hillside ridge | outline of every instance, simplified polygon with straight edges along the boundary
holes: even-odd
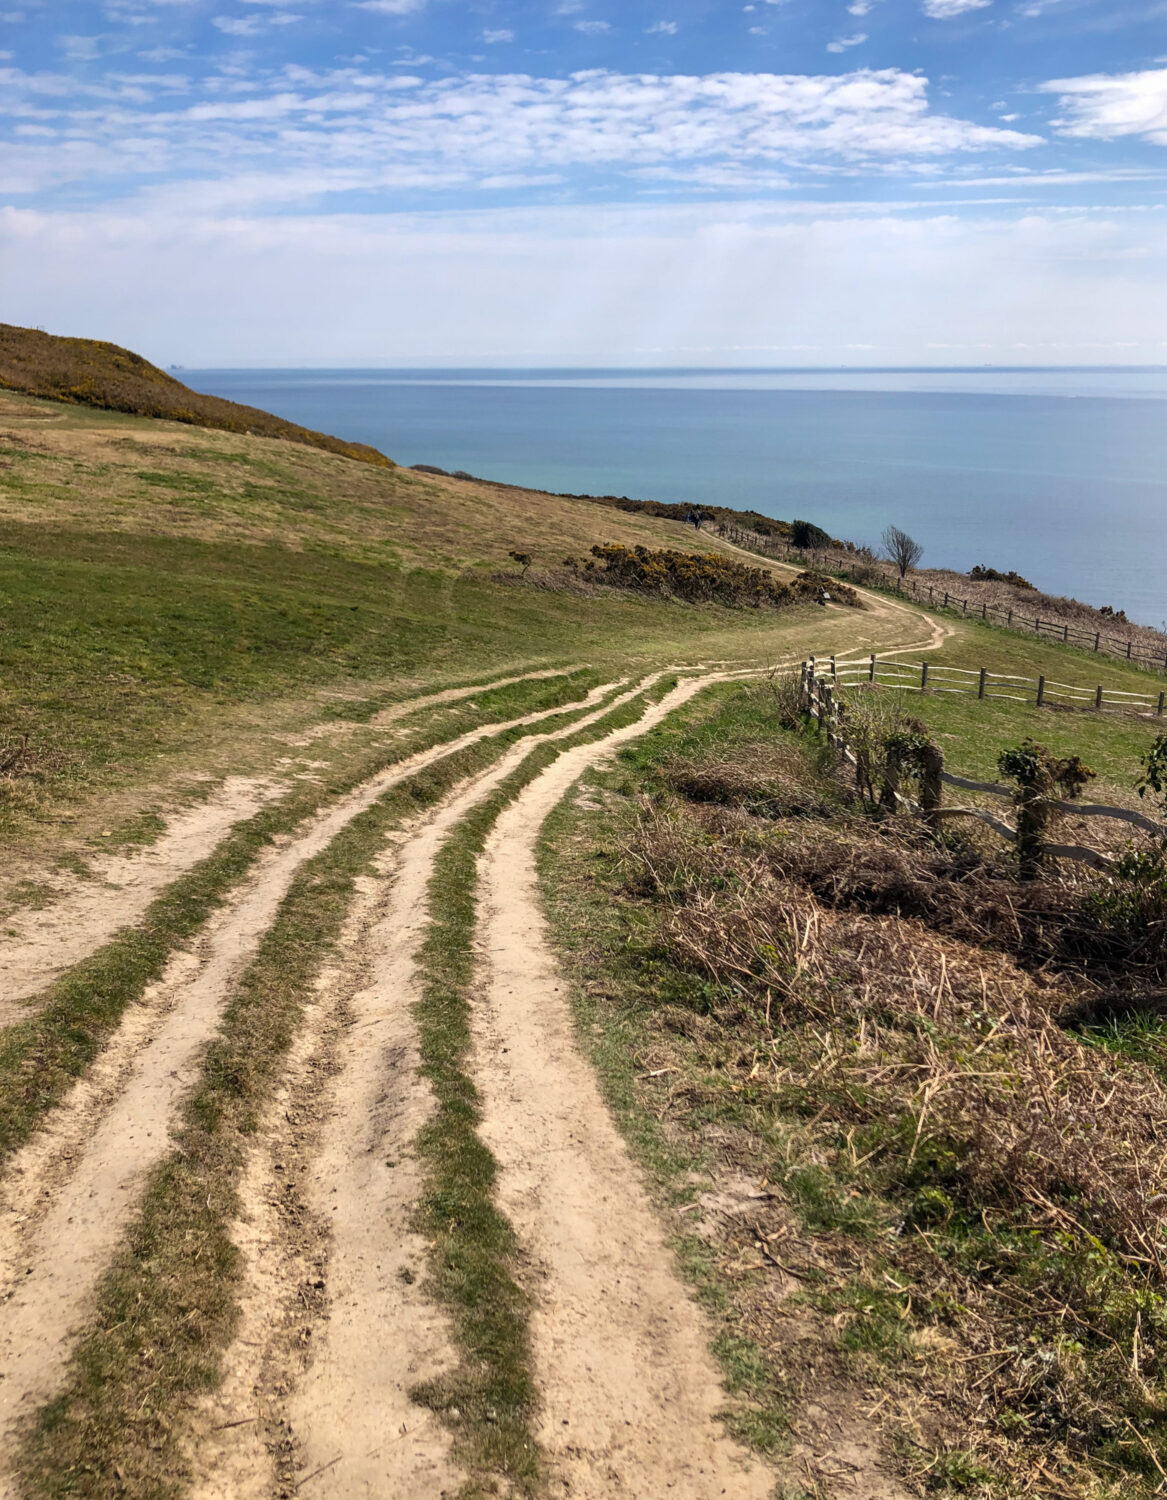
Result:
[[[354,443],[295,424],[262,410],[197,392],[131,350],[107,341],[51,335],[41,330],[0,323],[0,388],[26,395],[224,431],[283,439],[382,467],[395,467],[393,461],[370,445]]]

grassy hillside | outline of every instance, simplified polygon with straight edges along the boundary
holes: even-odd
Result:
[[[705,608],[546,583],[546,569],[601,542],[692,547],[692,529],[679,522],[622,514],[587,503],[362,464],[300,445],[0,393],[0,750],[29,736],[31,752],[21,776],[0,779],[0,819],[10,837],[35,825],[52,837],[62,817],[179,762],[213,772],[246,768],[251,740],[296,725],[374,693],[386,698],[482,673],[589,657],[608,661],[766,655],[778,649],[791,620],[766,612]],[[525,582],[507,554],[514,549],[534,553],[535,566]]]
[[[104,341],[53,336],[40,330],[0,324],[0,388],[92,407],[178,421],[200,427],[280,438],[384,467],[392,461],[368,445],[352,443],[290,423],[266,412],[194,391],[133,352]]]

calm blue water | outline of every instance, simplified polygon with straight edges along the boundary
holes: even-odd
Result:
[[[1158,626],[1167,616],[1167,370],[982,370],[970,371],[199,371],[182,373],[194,388],[267,409],[310,427],[373,444],[404,464],[423,462],[544,489],[726,505],[815,521],[833,534],[872,544],[890,521],[923,542],[926,564],[967,569],[976,562],[1016,569],[1046,589],[1124,608],[1131,617]]]

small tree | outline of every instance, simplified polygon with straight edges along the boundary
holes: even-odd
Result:
[[[527,571],[531,565],[533,560],[532,555],[518,550],[511,550],[509,553],[510,558],[520,565],[521,572],[521,576],[525,577]]]
[[[893,525],[889,525],[882,534],[883,545],[888,558],[897,568],[901,581],[908,570],[917,566],[923,555],[924,548],[904,531]]]
[[[790,541],[792,546],[800,551],[822,549],[831,546],[831,538],[824,530],[815,524],[805,520],[792,520],[790,527]]]

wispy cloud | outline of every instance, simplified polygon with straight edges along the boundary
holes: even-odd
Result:
[[[672,36],[676,34],[678,30],[678,23],[674,21],[661,20],[645,28],[646,34],[651,35],[655,34]]]
[[[310,179],[313,194],[459,181],[468,184],[505,173],[566,172],[611,178],[650,166],[695,169],[830,164],[850,167],[941,160],[969,152],[1022,150],[1038,143],[1036,136],[957,118],[931,109],[926,78],[893,69],[818,75],[747,73],[659,76],[591,70],[563,78],[486,74],[436,79],[359,67],[322,71],[290,65],[269,74],[226,73],[197,82],[111,76],[85,87],[66,74],[31,74],[0,68],[0,89],[12,108],[45,109],[61,140],[41,146],[41,166],[27,154],[21,169],[31,192],[39,170],[46,185],[67,180],[71,157],[57,145],[85,139],[84,178],[122,183],[139,169],[138,145],[148,141],[151,173],[167,169],[181,177],[228,181],[249,174],[257,158],[269,163],[268,177],[288,180],[293,198]]]
[[[966,13],[988,7],[993,0],[923,0],[922,8],[925,15],[933,19],[951,19]]]
[[[482,33],[482,39],[484,43],[491,44],[509,43],[514,40],[514,31],[508,28],[487,28]]]
[[[1122,74],[1099,74],[1053,80],[1041,85],[1043,91],[1057,94],[1062,117],[1054,122],[1055,128],[1065,135],[1101,139],[1134,136],[1167,146],[1167,67]]]
[[[867,41],[868,37],[866,33],[857,33],[847,37],[839,38],[827,44],[827,51],[833,53],[842,53],[851,48],[861,45]]]

